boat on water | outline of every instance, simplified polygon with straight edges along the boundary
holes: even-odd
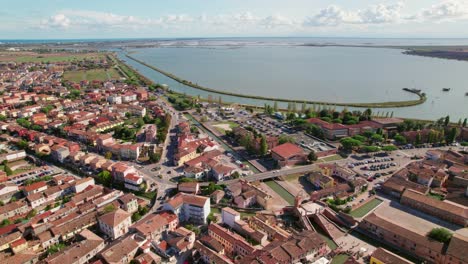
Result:
[[[465,96],[468,96],[468,92],[467,93],[466,91]]]
[[[442,91],[447,92],[451,90],[451,88],[443,88]]]

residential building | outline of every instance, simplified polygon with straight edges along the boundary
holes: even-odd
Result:
[[[99,253],[105,246],[104,240],[89,230],[85,229],[79,235],[85,239],[72,245],[64,250],[51,255],[45,259],[44,263],[51,264],[83,264],[87,263]]]
[[[244,257],[252,254],[256,249],[248,243],[244,238],[237,234],[217,224],[212,223],[208,227],[208,235],[214,239],[222,245],[225,251],[226,255],[232,257],[237,256]]]
[[[149,214],[139,221],[130,227],[130,231],[136,234],[139,238],[144,239],[155,240],[159,240],[164,232],[175,230],[179,222],[177,217],[175,214],[168,212],[163,212],[161,213],[157,213]]]
[[[88,177],[76,181],[73,188],[75,193],[80,193],[85,190],[88,186],[92,186],[95,185],[95,182],[93,178],[89,177]]]
[[[178,216],[180,222],[191,222],[195,223],[204,224],[207,222],[207,218],[210,212],[210,198],[195,195],[182,193],[178,193],[178,194],[165,203],[163,208],[170,211],[174,213]]]
[[[116,211],[110,212],[99,217],[98,220],[100,230],[113,239],[116,239],[123,235],[127,233],[131,224],[131,214],[119,208]]]
[[[181,192],[192,194],[198,194],[200,190],[200,186],[198,182],[184,182],[178,184],[178,191]]]
[[[330,252],[330,249],[321,235],[314,231],[305,230],[297,234],[292,234],[292,236],[288,238],[276,240],[272,242],[263,248],[256,251],[248,255],[242,259],[242,263],[250,264],[259,263],[276,263],[280,264],[295,263],[312,263]]]
[[[128,263],[133,260],[139,248],[139,244],[130,236],[125,237],[120,239],[114,242],[103,250],[100,254],[101,258],[103,259],[105,263],[110,264],[124,264]]]
[[[132,193],[128,193],[118,198],[119,201],[122,209],[131,214],[132,214],[138,211],[138,201],[137,197],[133,194]]]

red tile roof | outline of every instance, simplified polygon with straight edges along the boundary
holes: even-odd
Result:
[[[281,157],[285,159],[288,159],[293,156],[298,155],[303,155],[304,153],[304,151],[298,146],[292,143],[287,142],[272,149],[271,151]]]

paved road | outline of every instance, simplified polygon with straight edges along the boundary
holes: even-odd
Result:
[[[246,180],[250,182],[255,181],[263,180],[276,177],[299,173],[305,173],[313,170],[317,168],[317,165],[313,164],[312,165],[308,165],[287,169],[276,171],[271,171],[260,173],[259,173],[244,177],[241,179]],[[236,182],[240,179],[234,179],[236,180],[231,180],[225,181],[222,183],[228,185]]]

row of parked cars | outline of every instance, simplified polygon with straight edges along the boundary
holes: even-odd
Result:
[[[390,163],[386,163],[373,165],[369,166],[365,166],[360,169],[363,170],[369,170],[374,171],[387,169],[391,167],[392,166],[396,166],[396,163],[392,163],[394,162]]]
[[[359,166],[369,164],[385,162],[392,161],[394,160],[394,158],[388,157],[389,158],[372,159],[356,162],[352,163],[347,166],[350,168],[354,168],[355,166]],[[391,163],[393,164],[395,163]],[[395,165],[391,165],[393,166]]]

